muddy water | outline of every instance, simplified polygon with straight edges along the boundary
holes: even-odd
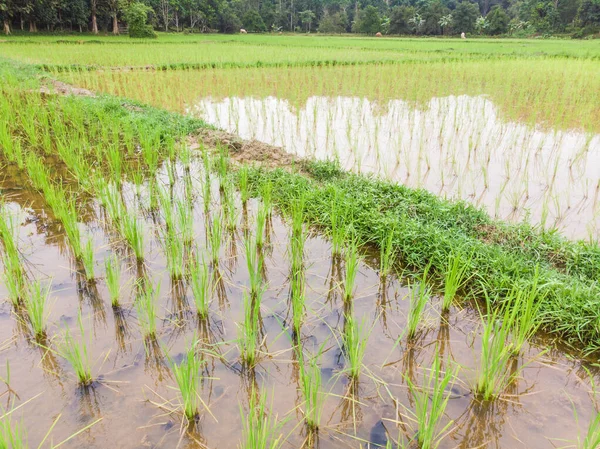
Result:
[[[95,386],[85,391],[78,387],[71,367],[59,355],[31,343],[25,327],[6,301],[0,309],[0,374],[9,363],[11,393],[3,386],[5,408],[33,399],[13,414],[28,431],[30,447],[36,447],[57,418],[51,437],[55,444],[90,424],[95,424],[62,447],[174,448],[234,448],[240,443],[242,421],[239,408],[246,409],[252,388],[259,388],[273,398],[269,411],[281,418],[287,447],[301,447],[304,441],[298,373],[290,335],[288,225],[276,214],[268,228],[264,276],[269,285],[260,308],[265,339],[259,364],[252,370],[241,369],[237,344],[237,325],[242,319],[242,295],[249,283],[244,254],[244,229],[252,229],[256,205],[252,199],[244,213],[240,204],[239,230],[223,239],[218,273],[222,280],[212,300],[208,322],[199,322],[193,310],[193,299],[185,283],[172,283],[167,272],[164,254],[154,232],[163,223],[154,215],[143,213],[146,236],[146,262],[142,268],[130,259],[103,219],[101,208],[92,201],[86,203],[82,232],[94,238],[98,280],[93,284],[85,282],[74,266],[63,235],[41,196],[28,190],[17,172],[8,170],[0,181],[0,187],[12,213],[19,217],[19,243],[30,277],[53,282],[47,346],[55,349],[66,327],[80,338],[76,316],[81,311],[94,365]],[[357,281],[352,313],[371,330],[359,387],[350,390],[339,342],[346,310],[339,292],[344,270],[343,261],[332,258],[330,242],[321,235],[310,235],[306,244],[307,316],[301,333],[306,354],[314,354],[325,344],[320,363],[326,397],[319,441],[319,448],[364,447],[369,443],[385,444],[387,432],[395,438],[399,431],[411,438],[417,431],[409,417],[415,406],[407,387],[407,378],[418,384],[437,350],[446,364],[454,362],[462,367],[452,389],[446,419],[455,421],[441,448],[551,448],[573,440],[584,430],[594,411],[587,374],[579,360],[557,350],[543,353],[543,341],[530,345],[516,363],[525,367],[521,376],[500,400],[490,405],[479,403],[470,392],[479,356],[479,317],[471,308],[454,307],[446,318],[440,317],[438,297],[430,301],[417,341],[409,345],[404,337],[409,289],[394,276],[385,285],[378,280],[376,259],[365,254]],[[177,394],[164,358],[166,353],[178,361],[194,339],[200,337],[205,361],[201,396],[207,407],[195,428],[181,434],[180,415],[171,411],[177,406]],[[156,345],[143,344],[133,304],[133,283],[142,270],[155,286],[161,284],[159,337]],[[120,313],[112,310],[103,277],[103,260],[114,252],[120,256],[126,273],[122,282],[124,307]],[[195,246],[206,249],[206,224],[209,218],[203,213],[202,198],[195,198]],[[180,169],[172,192],[183,196],[183,178],[190,175],[194,193],[200,191],[201,168],[193,166],[189,175]],[[143,191],[126,184],[122,192],[128,205],[148,203]],[[212,215],[220,210],[218,185],[214,182]],[[7,297],[6,287],[0,282],[0,297]],[[162,183],[168,180],[163,169],[157,176]],[[399,430],[393,422],[400,420],[406,423]]]
[[[360,97],[310,97],[303,106],[295,107],[287,100],[271,96],[266,98],[232,97],[221,100],[203,98],[188,106],[187,112],[200,117],[212,124],[248,139],[254,139],[280,146],[295,154],[323,159],[338,159],[345,168],[360,172],[373,174],[454,199],[463,199],[487,209],[493,216],[510,221],[526,221],[548,228],[557,228],[572,238],[598,238],[600,231],[600,135],[573,131],[547,131],[503,119],[494,103],[484,96],[475,97],[463,95],[434,98],[419,108],[404,100],[374,101]]]

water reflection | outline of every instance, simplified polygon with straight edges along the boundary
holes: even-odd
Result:
[[[296,108],[286,100],[273,97],[262,98],[228,98],[218,102],[205,97],[186,111],[201,117],[210,123],[248,139],[255,139],[279,146],[299,156],[311,156],[319,159],[338,158],[347,169],[375,174],[415,187],[422,187],[442,196],[464,199],[484,207],[493,215],[508,220],[528,220],[533,224],[559,228],[569,236],[577,238],[597,237],[600,226],[600,209],[598,202],[600,185],[600,136],[573,131],[544,131],[514,122],[504,122],[499,116],[496,106],[484,96],[474,97],[464,95],[430,99],[425,107],[417,108],[407,101],[393,100],[383,103],[355,97],[310,97],[303,108]]]

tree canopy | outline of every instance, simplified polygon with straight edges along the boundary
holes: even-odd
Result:
[[[431,35],[473,33],[494,35],[509,34],[526,35],[564,33],[583,35],[600,32],[600,0],[331,0],[69,0],[0,0],[0,17],[5,34],[17,29],[33,32],[44,31],[68,31],[118,33],[133,19],[132,11],[142,12],[141,6],[147,7],[145,27],[148,23],[156,30],[185,32],[238,32],[241,26],[251,32],[296,31],[332,33],[354,32],[368,34],[421,34]]]

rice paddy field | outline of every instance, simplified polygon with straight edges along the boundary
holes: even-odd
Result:
[[[402,39],[314,36],[161,36],[155,41],[131,42],[125,37],[11,36],[0,42],[0,430],[0,447],[15,448],[384,448],[389,449],[560,448],[600,448],[599,370],[600,328],[600,45],[599,41]]]

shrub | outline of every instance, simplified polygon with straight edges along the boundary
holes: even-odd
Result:
[[[147,24],[148,14],[152,9],[143,3],[135,2],[129,5],[125,12],[125,18],[129,27],[129,36],[132,38],[156,38],[157,36],[152,27],[153,26]]]

